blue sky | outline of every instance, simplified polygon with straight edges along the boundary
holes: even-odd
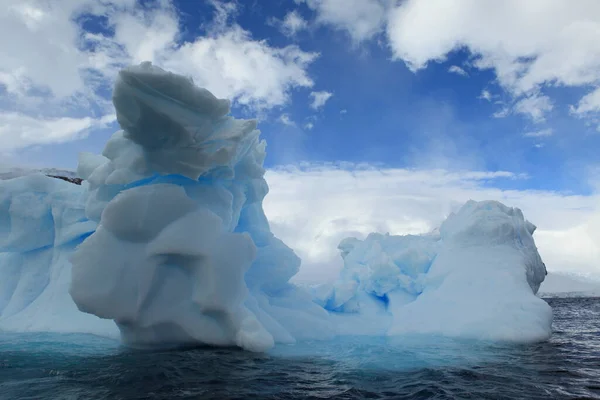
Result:
[[[560,223],[541,225],[540,242],[551,249],[562,236],[579,228],[593,244],[600,231],[595,221],[598,206],[600,131],[600,3],[593,1],[541,0],[496,2],[484,0],[303,0],[249,1],[119,0],[9,1],[0,10],[0,49],[0,151],[3,163],[75,168],[79,151],[99,152],[117,127],[110,102],[110,87],[120,67],[147,60],[172,71],[192,76],[197,84],[233,101],[232,113],[237,117],[256,118],[269,147],[266,165],[274,200],[281,180],[292,174],[303,179],[313,179],[315,168],[321,171],[318,181],[339,169],[352,174],[367,167],[383,171],[430,171],[421,180],[436,182],[436,171],[462,174],[460,180],[445,179],[435,185],[453,185],[453,201],[477,194],[516,199],[514,203],[541,220],[560,214]],[[581,266],[600,256],[599,248],[591,243]],[[382,225],[372,221],[349,230],[365,232]],[[313,237],[325,228],[317,224],[302,234]],[[551,198],[548,206],[537,216],[536,204]],[[281,215],[279,226],[287,223],[271,201],[272,215]],[[414,226],[425,228],[440,221],[430,219]],[[489,178],[472,179],[472,172],[489,173]],[[311,241],[303,255],[316,251]],[[398,234],[411,229],[395,226]],[[288,236],[288,241],[300,243],[298,237]],[[557,266],[569,259],[564,253]],[[306,180],[304,185],[317,185],[316,181]],[[568,236],[581,242],[582,236]]]
[[[260,126],[270,147],[267,166],[302,162],[343,161],[377,163],[393,167],[500,170],[529,175],[529,179],[510,182],[514,187],[590,193],[589,170],[596,163],[600,140],[597,125],[568,112],[595,83],[574,86],[558,85],[553,81],[541,82],[535,90],[536,96],[549,96],[553,108],[543,113],[543,120],[535,121],[528,115],[512,112],[501,118],[495,117],[516,97],[499,82],[493,70],[473,67],[473,59],[479,56],[474,50],[463,47],[445,54],[443,60],[431,60],[421,69],[412,72],[402,59],[391,60],[394,54],[383,30],[359,41],[337,24],[319,22],[319,1],[299,2],[290,0],[269,2],[239,1],[229,13],[226,24],[237,24],[249,34],[249,40],[260,41],[275,49],[293,45],[316,57],[303,69],[313,84],[288,88],[285,102],[261,110],[234,103],[234,114],[251,117],[258,114],[262,120]],[[86,138],[44,148],[20,149],[12,158],[25,163],[46,164],[74,167],[76,152],[83,150],[99,152],[109,133],[117,127],[113,124],[103,129],[86,130]],[[178,20],[179,34],[173,43],[180,45],[208,34],[215,19],[215,2],[174,1],[172,11]],[[109,36],[114,33],[104,16],[92,16],[82,12],[76,19],[81,33],[91,32]],[[291,12],[306,24],[292,35],[281,24]],[[310,92],[332,93],[324,105],[315,110],[310,107]],[[137,6],[157,10],[155,2],[145,1]],[[552,132],[546,136],[528,137],[530,132]],[[489,92],[494,99],[482,99],[483,90]],[[109,85],[97,92],[107,97]],[[79,46],[88,51],[94,47],[88,43]]]

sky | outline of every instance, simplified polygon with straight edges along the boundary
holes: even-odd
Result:
[[[538,228],[534,237],[549,271],[600,279],[600,4],[597,0],[243,0],[231,1],[139,0],[0,0],[0,164],[75,168],[79,151],[101,152],[105,142],[118,127],[110,99],[115,74],[124,66],[148,60],[166,69],[192,77],[195,83],[232,102],[234,117],[256,118],[268,147],[266,179],[271,189],[264,206],[274,231],[304,259],[299,281],[334,279],[342,263],[335,246],[345,236],[363,237],[373,231],[401,234],[430,231],[468,199],[494,199],[519,208]]]

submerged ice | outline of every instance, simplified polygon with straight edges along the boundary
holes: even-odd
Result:
[[[546,272],[532,238],[535,227],[523,218],[521,211],[495,202],[469,202],[444,222],[438,233],[419,236],[370,235],[364,240],[346,238],[339,246],[345,265],[336,283],[305,289],[289,283],[301,265],[294,252],[272,234],[261,204],[268,190],[263,167],[266,144],[260,140],[255,120],[240,120],[229,116],[229,101],[218,99],[186,78],[145,63],[119,72],[112,99],[121,129],[110,138],[101,155],[81,153],[77,172],[84,181],[82,187],[37,174],[0,183],[0,330],[83,332],[120,336],[125,343],[135,346],[163,346],[195,344],[234,346],[264,352],[276,343],[292,343],[297,340],[326,339],[345,334],[399,335],[409,333],[429,333],[472,338],[521,341],[542,340],[549,336],[552,314],[549,306],[535,295]]]

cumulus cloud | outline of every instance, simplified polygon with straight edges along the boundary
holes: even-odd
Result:
[[[352,39],[356,43],[369,39],[382,31],[385,20],[385,14],[389,1],[379,0],[355,0],[350,3],[346,0],[297,0],[297,4],[303,2],[310,8],[315,11],[317,15],[316,19],[317,23],[330,25],[336,29],[346,32]]]
[[[289,115],[290,114],[283,114],[278,118],[279,122],[287,126],[296,126],[296,124],[291,118]]]
[[[347,164],[308,165],[267,170],[266,178],[271,190],[265,201],[265,209],[274,232],[300,255],[304,263],[296,280],[308,282],[335,279],[342,264],[336,248],[340,240],[349,236],[362,238],[371,232],[398,234],[417,234],[433,230],[452,212],[469,199],[480,200],[494,199],[522,209],[526,217],[539,227],[534,237],[549,271],[571,273],[600,277],[600,195],[581,196],[548,191],[520,190],[506,190],[495,188],[495,183],[502,179],[521,179],[525,177],[501,171],[497,172],[430,170],[380,169],[370,165]]]
[[[464,69],[459,66],[455,65],[451,65],[448,70],[450,73],[454,73],[458,75],[465,76],[465,77],[469,75],[468,74]]]
[[[545,114],[553,109],[553,104],[548,96],[538,95],[535,94],[530,96],[523,98],[516,103],[513,110],[517,113],[522,114],[528,117],[535,122],[543,122],[545,119]]]
[[[389,20],[388,36],[395,56],[404,60],[414,69],[423,68],[429,61],[443,59],[449,52],[463,46],[479,57],[477,65],[481,67],[493,68],[502,84],[518,92],[527,92],[546,82],[553,82],[566,85],[579,85],[596,81],[600,78],[598,50],[598,28],[600,24],[600,4],[594,1],[571,2],[562,0],[534,0],[524,3],[518,0],[510,0],[501,2],[469,0],[407,0],[394,9]]]
[[[318,57],[317,53],[304,51],[295,45],[277,47],[256,39],[233,20],[236,4],[212,1],[215,11],[214,17],[203,35],[183,41],[179,14],[170,0],[157,0],[141,3],[134,0],[66,0],[59,2],[28,0],[17,2],[0,0],[0,47],[3,55],[0,59],[0,88],[4,88],[5,94],[0,110],[6,114],[20,110],[29,130],[33,123],[27,117],[39,120],[44,126],[54,121],[68,121],[69,126],[84,126],[88,129],[97,126],[91,114],[103,116],[112,113],[107,93],[116,73],[122,66],[147,60],[169,69],[192,77],[198,84],[206,87],[218,96],[232,99],[238,104],[260,111],[288,104],[291,90],[301,87],[312,87],[313,83],[307,71],[308,66]],[[81,135],[69,133],[55,135],[41,128],[31,139],[14,141],[11,147],[23,146],[74,139]],[[90,30],[84,22],[95,17],[102,29]],[[65,127],[64,132],[73,132]]]
[[[310,107],[316,110],[324,106],[327,101],[333,96],[333,93],[332,93],[325,91],[319,91],[317,92],[312,92],[311,91],[310,96],[312,100]]]
[[[84,117],[80,118],[63,117],[55,118],[35,118],[21,113],[13,112],[0,112],[0,152],[6,152],[31,145],[57,143],[61,143],[84,137],[88,134],[91,129],[97,129],[105,127],[116,120],[115,114],[109,114],[99,118]]]
[[[486,0],[407,0],[390,10],[387,29],[389,44],[395,58],[403,60],[413,71],[424,68],[430,61],[443,61],[450,52],[463,47],[471,52],[475,58],[473,65],[479,69],[493,69],[500,85],[517,97],[533,93],[541,87],[548,85],[578,86],[592,84],[600,80],[600,3],[595,1],[533,0],[525,2],[512,0],[498,2]],[[537,107],[531,117],[542,119],[542,114],[552,108]]]
[[[370,39],[379,32],[385,32],[387,43],[394,59],[403,61],[413,72],[426,67],[429,63],[445,61],[450,53],[459,49],[471,52],[471,67],[494,72],[498,84],[515,98],[515,107],[508,108],[506,112],[526,113],[537,121],[543,121],[544,115],[553,109],[547,106],[534,107],[531,96],[550,86],[588,87],[597,85],[600,80],[600,2],[593,0],[570,1],[566,0],[508,0],[504,1],[484,0],[408,0],[399,2],[379,0],[356,0],[350,8],[345,0],[303,0],[315,11],[318,21],[339,30],[345,30],[356,42]],[[586,117],[585,109],[599,103],[591,96],[575,108],[581,117]],[[463,68],[453,65],[449,71],[462,75]]]
[[[83,11],[85,2],[66,1],[59,6],[46,3],[33,1],[13,2],[5,0],[0,3],[0,46],[3,55],[0,59],[0,84],[4,85],[10,95],[21,97],[27,96],[33,89],[43,89],[60,99],[85,90],[85,83],[81,73],[81,67],[86,65],[86,55],[77,48],[79,30],[69,19],[73,14]]]
[[[495,118],[503,118],[507,117],[510,113],[510,109],[505,107],[501,109],[495,112],[494,112],[492,116]]]
[[[273,20],[274,24],[278,27],[284,35],[291,37],[308,28],[308,21],[304,19],[300,13],[296,10],[292,10],[286,14],[282,20]]]
[[[305,71],[307,66],[316,58],[317,54],[304,52],[296,46],[288,46],[284,48],[270,48],[262,42],[251,41],[249,33],[235,26],[225,32],[214,36],[204,37],[192,43],[187,43],[164,59],[162,63],[170,70],[192,76],[196,83],[210,90],[218,97],[230,98],[242,105],[247,105],[259,110],[287,104],[291,88],[298,87],[309,87],[314,84]]]
[[[572,112],[579,115],[583,114],[596,112],[600,112],[600,88],[596,88],[595,90],[589,93],[582,98],[579,102],[577,106],[572,108]]]
[[[589,93],[584,96],[579,102],[576,106],[571,106],[571,113],[576,116],[580,118],[585,118],[591,122],[597,124],[597,129],[600,133],[600,88],[596,88],[596,89]]]
[[[491,101],[492,99],[492,95],[489,91],[484,89],[481,93],[479,97],[479,98],[487,101]]]

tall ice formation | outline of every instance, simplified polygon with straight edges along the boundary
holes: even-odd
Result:
[[[299,269],[300,261],[293,251],[272,234],[261,204],[269,188],[264,178],[265,142],[260,140],[255,120],[239,120],[229,116],[229,101],[216,99],[209,91],[194,86],[190,79],[164,71],[148,62],[120,71],[115,85],[113,100],[121,129],[110,138],[101,155],[80,154],[78,175],[85,180],[81,186],[36,174],[0,182],[0,330],[24,331],[86,332],[119,337],[132,346],[172,346],[194,344],[233,346],[263,352],[275,344],[308,339],[326,339],[345,334],[394,335],[422,333],[491,340],[528,341],[545,340],[551,333],[552,312],[549,306],[535,295],[546,273],[532,237],[535,227],[523,218],[521,211],[492,201],[468,202],[441,225],[438,234],[395,236],[373,233],[363,240],[348,237],[339,246],[345,264],[338,281],[305,290],[289,282]]]
[[[97,230],[79,246],[71,259],[73,266],[70,293],[80,310],[116,321],[124,342],[137,345],[204,343],[214,345],[235,345],[252,350],[267,350],[275,343],[325,336],[331,330],[326,311],[311,301],[308,294],[287,282],[298,270],[300,261],[293,251],[272,234],[262,208],[262,201],[268,190],[264,175],[265,142],[260,140],[255,120],[237,120],[229,115],[229,101],[216,99],[209,91],[194,86],[189,79],[165,71],[147,62],[120,72],[115,85],[113,100],[121,128],[107,143],[101,157],[85,153],[80,159],[78,173],[90,184],[85,210],[86,216],[99,224]]]

